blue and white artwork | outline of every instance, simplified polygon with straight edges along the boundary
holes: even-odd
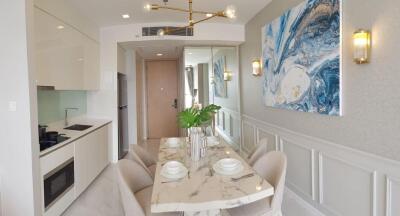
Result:
[[[225,63],[225,56],[221,56],[215,60],[213,64],[214,76],[214,88],[215,96],[218,97],[227,97],[227,88],[226,83],[224,79]]]
[[[330,115],[341,115],[341,94],[340,79],[341,75],[340,50],[340,31],[341,27],[340,0],[308,0],[284,13],[283,15],[264,27],[262,31],[263,39],[263,57],[264,73],[263,96],[264,103],[268,106],[285,109]]]

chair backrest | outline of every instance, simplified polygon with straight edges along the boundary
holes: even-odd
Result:
[[[152,165],[156,164],[157,160],[157,159],[152,156],[146,149],[138,145],[132,145],[134,151],[143,162],[146,166],[147,167],[151,166]]]
[[[256,161],[262,156],[267,153],[267,148],[268,142],[267,138],[262,138],[264,139],[261,139],[254,150],[249,154],[248,158],[248,162],[252,167]]]
[[[135,162],[141,165],[146,172],[154,179],[154,177],[151,172],[146,165],[142,160],[136,153],[137,152],[131,151],[129,151],[127,155],[126,154],[125,159],[127,159]]]
[[[145,213],[142,207],[141,207],[134,194],[138,191],[152,185],[153,181],[151,177],[144,169],[141,165],[133,161],[125,159],[123,159],[118,162],[118,183],[122,202],[125,213],[126,216],[145,216]]]
[[[262,157],[257,160],[253,166],[254,170],[267,181],[274,186],[274,195],[271,201],[271,205],[272,209],[281,210],[282,201],[283,197],[285,181],[287,164],[287,160],[286,155],[282,152],[276,151],[272,151],[262,156]]]

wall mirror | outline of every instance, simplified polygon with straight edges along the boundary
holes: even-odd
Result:
[[[185,108],[191,107],[198,104],[204,107],[210,104],[215,104],[222,107],[215,117],[215,132],[228,143],[237,151],[240,151],[240,145],[241,141],[240,134],[241,123],[240,118],[240,99],[238,59],[237,47],[185,47],[184,51],[185,67],[185,87],[184,91],[185,99]]]

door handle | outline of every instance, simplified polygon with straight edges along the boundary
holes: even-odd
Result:
[[[176,99],[174,99],[174,101],[172,105],[170,105],[176,109],[178,108],[178,100]]]

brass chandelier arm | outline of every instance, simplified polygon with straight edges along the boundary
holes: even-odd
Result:
[[[215,17],[221,16],[217,14],[214,14],[212,16],[196,21],[192,22],[192,25],[194,25],[204,21],[206,21]]]
[[[211,14],[219,16],[224,13],[222,11],[220,12],[213,12],[201,11],[197,11],[195,10],[191,11],[187,9],[178,8],[166,6],[158,5],[154,4],[153,6],[152,4],[153,10],[164,9],[183,12],[189,13],[192,12],[194,14],[202,14],[206,15],[207,14]],[[224,16],[225,18],[225,15]]]

